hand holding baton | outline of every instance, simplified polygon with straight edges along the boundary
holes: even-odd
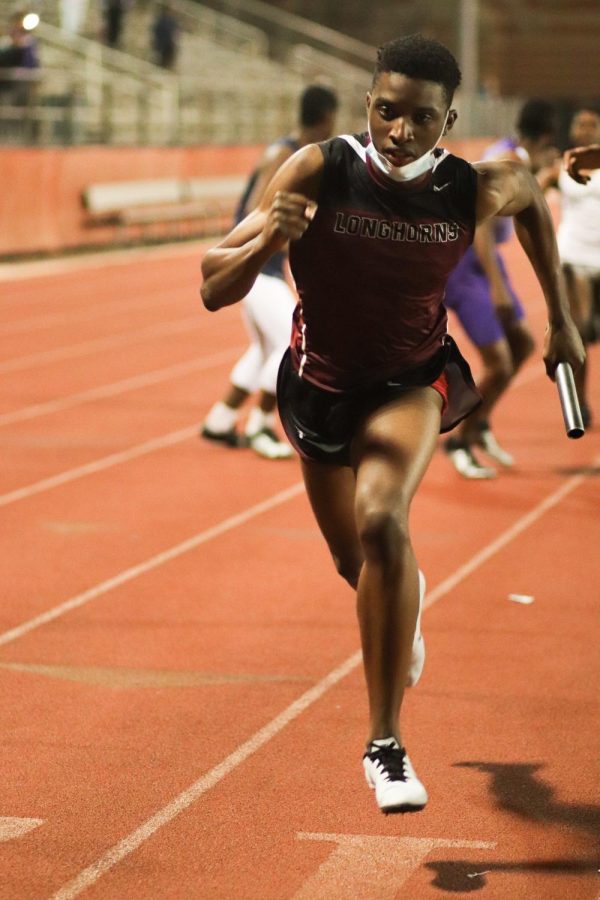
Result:
[[[572,369],[570,363],[562,362],[557,365],[555,375],[567,436],[572,439],[577,439],[584,435],[584,427]]]

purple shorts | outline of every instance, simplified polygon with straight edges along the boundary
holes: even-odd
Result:
[[[446,286],[444,305],[456,315],[469,338],[475,346],[480,347],[495,343],[505,337],[505,331],[498,318],[491,298],[488,280],[481,267],[473,250],[469,249],[451,274]],[[523,320],[525,312],[512,286],[503,259],[496,250],[496,257],[506,288],[512,300],[515,321]]]

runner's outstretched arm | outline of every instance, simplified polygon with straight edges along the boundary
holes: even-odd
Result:
[[[517,236],[531,262],[543,293],[548,313],[548,324],[543,355],[547,373],[552,380],[558,362],[569,362],[574,369],[580,369],[585,359],[585,351],[580,337],[571,317],[561,269],[553,221],[542,191],[534,176],[522,163],[504,162],[475,163],[480,179],[477,207],[478,223],[494,215],[509,215],[514,217]]]

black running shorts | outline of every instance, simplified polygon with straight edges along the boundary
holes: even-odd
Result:
[[[294,367],[289,348],[285,353],[279,369],[277,391],[279,412],[285,432],[290,442],[302,458],[337,465],[351,466],[351,445],[359,423],[370,413],[416,387],[432,385],[439,389],[435,382],[445,381],[444,390],[439,392],[446,396],[440,428],[441,433],[449,431],[481,403],[481,398],[474,384],[469,366],[451,337],[447,335],[442,349],[426,364],[380,383],[339,393],[322,389],[300,377]]]

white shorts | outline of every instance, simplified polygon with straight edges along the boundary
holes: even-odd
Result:
[[[600,266],[594,266],[574,264],[563,260],[563,265],[568,265],[577,276],[593,280],[600,278]]]
[[[596,277],[600,274],[600,233],[592,231],[592,238],[598,233],[598,238],[594,240],[590,239],[590,235],[583,236],[580,232],[576,233],[573,228],[561,223],[557,232],[557,241],[561,263],[570,266],[580,274],[591,278]]]
[[[276,391],[277,375],[280,362],[290,342],[293,312],[296,304],[296,297],[286,282],[280,278],[263,274],[259,274],[252,289],[242,302],[243,316],[251,338],[251,343],[248,349],[233,368],[230,377],[232,384],[249,393],[261,390],[274,395]]]

